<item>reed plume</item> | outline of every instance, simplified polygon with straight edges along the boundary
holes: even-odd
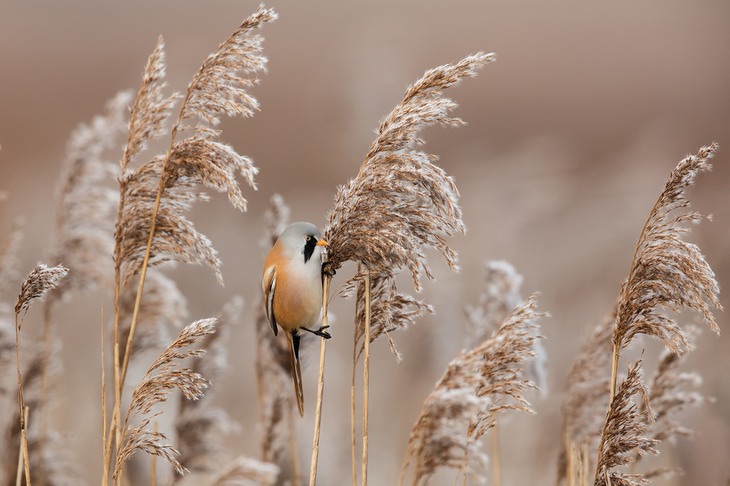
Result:
[[[163,458],[172,464],[178,473],[182,474],[187,471],[177,458],[179,454],[172,445],[168,444],[167,436],[163,433],[152,429],[152,421],[160,412],[152,413],[155,406],[167,400],[170,393],[176,389],[180,390],[186,399],[198,400],[210,383],[198,373],[189,368],[184,368],[181,363],[188,358],[201,357],[205,351],[197,348],[204,342],[207,337],[215,332],[216,318],[197,320],[183,329],[179,335],[157,359],[147,371],[143,379],[133,392],[120,437],[120,444],[116,454],[115,467],[113,476],[115,480],[119,480],[124,464],[135,452],[140,451]]]
[[[658,364],[657,369],[649,385],[650,395],[650,402],[655,414],[655,421],[652,431],[652,438],[660,442],[673,441],[680,437],[690,437],[694,436],[694,431],[682,425],[673,415],[686,408],[698,406],[706,401],[705,397],[695,390],[702,382],[701,376],[697,373],[680,371],[680,366],[686,355],[680,355],[668,350],[664,350]]]
[[[717,150],[717,143],[699,150],[697,154],[683,159],[672,172],[660,196],[651,211],[639,238],[627,281],[623,284],[617,312],[613,341],[618,350],[626,347],[637,333],[658,337],[667,348],[677,353],[682,353],[690,347],[684,331],[662,309],[678,312],[685,308],[697,311],[712,330],[719,334],[719,328],[713,314],[713,308],[720,309],[721,305],[718,299],[719,289],[714,273],[697,246],[681,239],[689,230],[684,223],[698,223],[703,219],[701,214],[688,210],[689,202],[684,192],[695,180],[698,173],[712,170],[709,160]]]
[[[444,65],[428,71],[406,91],[404,98],[380,124],[377,135],[356,177],[337,190],[334,207],[329,215],[325,236],[330,245],[327,268],[335,271],[346,261],[361,262],[375,276],[390,277],[400,268],[410,270],[416,290],[421,290],[420,276],[432,277],[424,252],[425,247],[439,250],[453,269],[458,268],[456,254],[448,245],[446,238],[464,230],[458,199],[458,191],[452,178],[435,164],[437,157],[415,149],[424,142],[418,136],[420,131],[431,125],[459,126],[464,124],[463,120],[449,116],[457,104],[443,95],[443,90],[452,86],[464,77],[473,77],[481,67],[495,59],[494,54],[477,53],[453,64]]]
[[[179,462],[187,469],[192,472],[212,473],[224,465],[225,449],[222,439],[225,432],[233,428],[235,424],[224,409],[214,406],[211,402],[211,392],[197,400],[180,400],[175,425],[177,440],[177,448],[180,453]],[[191,367],[191,371],[205,377],[214,384],[227,366],[227,354],[225,344],[229,341],[230,327],[238,322],[243,305],[243,299],[235,296],[224,308],[216,324],[216,332],[206,336],[201,343],[201,348],[206,349],[206,359],[195,360]]]
[[[50,291],[57,287],[69,272],[69,269],[61,265],[50,267],[44,264],[40,263],[28,275],[21,285],[20,291],[14,309],[16,317],[16,327],[19,332],[22,322],[22,318],[28,311],[32,302],[37,299],[41,299]]]
[[[660,338],[667,349],[680,355],[691,348],[687,334],[665,310],[677,313],[685,309],[696,311],[713,331],[720,333],[712,309],[722,309],[718,297],[719,289],[714,273],[696,245],[686,242],[682,238],[689,230],[683,223],[699,223],[702,217],[699,213],[687,210],[690,204],[684,192],[695,180],[698,173],[711,170],[709,160],[717,149],[717,144],[699,149],[697,155],[685,157],[672,172],[663,190],[652,209],[639,237],[628,277],[622,287],[613,330],[613,356],[609,406],[599,448],[595,479],[597,486],[601,480],[607,483],[615,476],[618,481],[640,481],[639,477],[612,472],[612,468],[630,463],[638,452],[653,450],[655,442],[643,436],[645,429],[642,423],[633,424],[635,416],[629,407],[631,396],[639,393],[645,398],[645,389],[637,371],[631,371],[639,365],[632,366],[621,390],[621,400],[617,400],[619,394],[614,395],[620,351],[626,347],[636,335],[643,334]]]
[[[394,278],[400,269],[409,269],[416,290],[421,291],[421,275],[433,278],[424,253],[425,248],[436,248],[444,257],[451,268],[458,269],[456,253],[449,247],[445,238],[465,231],[455,183],[436,163],[437,157],[416,149],[424,141],[417,137],[420,131],[431,125],[460,126],[464,121],[449,114],[457,105],[442,94],[444,90],[458,83],[462,78],[476,76],[477,70],[495,59],[494,53],[478,53],[453,64],[444,65],[427,71],[418,81],[408,88],[403,99],[380,124],[377,135],[356,177],[338,189],[324,236],[330,244],[325,272],[334,273],[346,260],[358,262],[370,272],[372,295],[370,341],[392,329],[405,328],[428,307],[423,303],[397,292]],[[359,271],[350,286],[357,284],[357,302],[364,302],[363,273]],[[364,335],[364,312],[357,311],[355,328],[358,336]]]
[[[630,365],[627,376],[619,386],[606,418],[603,437],[594,482],[594,486],[632,486],[646,484],[645,478],[640,474],[612,472],[614,468],[627,465],[634,461],[634,454],[659,454],[656,449],[657,441],[646,436],[654,417],[649,401],[649,393],[641,377],[641,360]],[[641,400],[637,404],[634,399]]]
[[[20,334],[23,318],[29,309],[31,304],[34,300],[42,298],[50,291],[56,287],[68,273],[68,269],[60,265],[53,267],[49,267],[39,262],[23,282],[14,308],[15,314],[15,340],[18,394],[18,417],[25,478],[26,484],[31,484],[27,427],[26,418],[28,414],[28,409],[24,398],[20,354]]]
[[[475,76],[478,69],[495,59],[494,55],[479,52],[455,63],[445,65],[426,71],[422,77],[407,89],[403,99],[380,124],[377,134],[356,176],[338,189],[325,232],[325,237],[330,244],[330,251],[324,269],[325,275],[332,275],[346,261],[358,262],[359,270],[355,278],[358,301],[355,318],[355,349],[362,336],[364,357],[363,408],[363,484],[366,484],[367,444],[367,404],[370,342],[376,337],[393,329],[406,327],[428,307],[423,303],[397,292],[394,278],[399,269],[407,269],[411,274],[415,289],[420,292],[422,275],[432,278],[424,252],[425,248],[435,248],[442,254],[451,268],[458,269],[456,253],[449,247],[446,238],[465,231],[455,183],[436,163],[436,156],[417,150],[417,146],[424,142],[419,137],[420,130],[432,125],[461,126],[464,121],[449,114],[457,105],[442,94],[444,90],[458,83],[462,78]],[[316,477],[319,419],[316,418],[313,466],[310,482]],[[323,342],[320,361],[320,382],[323,374],[324,346]],[[358,351],[354,351],[353,368],[357,363]],[[318,395],[318,409],[322,400]]]
[[[523,393],[536,385],[524,376],[524,368],[528,360],[535,356],[534,345],[537,338],[537,321],[546,314],[536,311],[536,296],[531,296],[512,311],[493,335],[468,351],[464,351],[448,365],[447,369],[427,399],[409,437],[405,458],[398,485],[403,484],[409,467],[413,462],[412,485],[428,484],[438,468],[452,468],[475,481],[483,479],[487,458],[481,449],[480,439],[495,425],[498,414],[510,410],[533,412]]]
[[[167,119],[178,95],[164,96],[164,45],[160,39],[147,64],[141,86],[132,105],[127,142],[120,166],[120,202],[115,231],[114,263],[115,267],[115,309],[114,346],[117,351],[115,359],[115,404],[105,451],[105,479],[110,468],[112,438],[120,439],[121,398],[135,335],[148,268],[170,261],[202,264],[212,268],[218,281],[222,283],[219,258],[209,239],[197,231],[184,214],[197,201],[206,200],[207,196],[198,190],[199,186],[226,194],[230,203],[239,210],[246,210],[246,201],[237,180],[239,175],[253,188],[256,169],[250,159],[237,153],[233,148],[217,140],[220,131],[216,128],[222,116],[251,116],[259,105],[246,89],[256,84],[258,74],[265,71],[266,58],[261,54],[263,38],[254,32],[264,24],[274,20],[277,13],[262,6],[239,26],[204,62],[189,84],[183,97],[177,117],[170,130],[169,145],[166,153],[154,157],[148,162],[131,167],[149,141],[167,131]],[[123,355],[120,340],[120,300],[124,287],[138,274],[138,280],[133,309]]]
[[[205,61],[188,86],[177,119],[170,130],[170,144],[167,152],[134,169],[128,167],[149,140],[165,131],[167,118],[177,95],[165,98],[162,93],[164,86],[164,53],[161,39],[149,59],[142,85],[134,102],[129,127],[129,138],[121,166],[119,218],[117,222],[115,257],[120,289],[133,276],[152,266],[171,260],[208,265],[212,268],[218,280],[222,282],[219,258],[209,239],[198,232],[184,214],[195,201],[206,200],[207,196],[195,190],[198,185],[227,194],[230,204],[243,211],[247,203],[235,177],[239,173],[251,187],[255,187],[253,178],[257,171],[251,160],[236,153],[232,147],[215,140],[220,133],[215,127],[223,116],[251,116],[258,107],[257,101],[245,91],[257,82],[255,76],[265,69],[266,58],[261,55],[262,37],[251,32],[277,17],[273,11],[261,8],[245,22]],[[189,136],[178,141],[178,133],[190,132]],[[188,125],[197,119],[195,126]]]
[[[466,319],[470,329],[469,346],[475,346],[487,339],[492,338],[503,322],[516,307],[524,301],[519,291],[524,279],[508,261],[489,261],[484,265],[485,271],[484,287],[479,296],[479,304],[472,306],[466,306],[465,311]],[[546,353],[539,340],[534,340],[534,356],[525,366],[524,375],[534,383],[544,397],[546,393]],[[502,484],[501,452],[499,427],[495,421],[491,434],[491,461],[492,483],[498,486]]]

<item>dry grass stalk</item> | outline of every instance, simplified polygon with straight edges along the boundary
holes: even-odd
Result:
[[[45,356],[42,346],[34,343],[27,343],[23,345],[25,360],[22,375],[25,411],[31,410],[30,416],[32,421],[25,419],[29,469],[32,475],[33,485],[70,485],[79,484],[80,472],[74,464],[70,455],[68,440],[52,430],[47,431],[44,437],[41,433],[40,421],[33,411],[43,410],[48,404],[48,397],[42,394],[42,379],[45,366]],[[19,447],[22,441],[19,410],[16,406],[14,413],[9,409],[3,428],[3,444],[0,448],[2,467],[0,471],[0,484],[14,484],[18,473],[23,477],[25,471],[24,462],[21,462],[21,470],[17,471]],[[52,378],[57,377],[60,371],[60,364],[57,359],[58,353],[54,351],[48,369]]]
[[[178,473],[183,474],[187,470],[177,459],[178,453],[168,442],[165,434],[150,429],[151,423],[159,413],[152,413],[156,405],[167,400],[170,393],[176,389],[180,390],[186,399],[198,400],[210,383],[199,374],[188,368],[182,368],[182,361],[192,357],[201,357],[205,351],[195,348],[204,342],[206,338],[215,332],[215,317],[196,321],[183,329],[176,340],[163,352],[147,371],[142,381],[132,394],[131,401],[125,418],[119,445],[116,455],[113,479],[120,484],[124,464],[137,450],[161,457],[171,463]]]
[[[421,413],[412,430],[398,485],[404,484],[405,476],[410,464],[414,463],[412,485],[427,484],[438,468],[453,468],[475,480],[484,477],[481,469],[486,466],[486,456],[481,452],[480,438],[495,425],[497,414],[509,410],[531,411],[529,403],[522,394],[526,389],[534,388],[534,384],[523,375],[527,360],[535,356],[534,345],[537,338],[537,320],[545,315],[537,311],[535,297],[531,296],[511,313],[493,336],[487,339],[469,351],[465,351],[452,361],[432,392],[426,400]]]
[[[614,468],[627,465],[631,463],[635,454],[659,454],[656,449],[657,441],[646,436],[654,419],[654,415],[649,402],[649,394],[641,377],[641,360],[630,366],[626,377],[619,387],[606,419],[605,431],[600,447],[602,452],[599,456],[594,482],[594,486],[633,486],[647,483],[642,475],[612,472]],[[636,396],[640,399],[640,404],[633,401]]]
[[[716,143],[708,147],[704,147],[694,156],[689,156],[682,160],[672,172],[660,196],[652,209],[639,237],[628,278],[623,285],[618,308],[613,340],[616,351],[613,359],[616,364],[619,351],[627,346],[635,335],[644,334],[659,337],[667,348],[677,353],[685,352],[690,347],[685,334],[672,318],[661,312],[662,307],[676,313],[685,308],[697,311],[714,332],[719,333],[712,310],[721,308],[718,298],[719,288],[714,273],[696,245],[686,242],[682,238],[689,230],[683,223],[699,223],[702,217],[699,213],[687,210],[689,203],[684,191],[693,184],[698,173],[711,170],[709,160],[718,148]]]
[[[42,298],[50,291],[58,286],[62,280],[68,273],[68,269],[61,265],[50,267],[39,263],[23,282],[14,308],[15,316],[15,347],[16,353],[18,412],[19,434],[23,456],[23,465],[25,481],[28,486],[31,484],[30,469],[31,465],[30,461],[28,439],[28,426],[25,419],[27,406],[24,394],[24,379],[21,371],[20,348],[20,334],[23,318],[29,309],[31,304],[34,300]],[[30,377],[38,376],[42,376],[42,370],[36,373],[30,372]],[[43,357],[39,361],[39,368],[42,368]],[[29,377],[26,375],[26,383]]]
[[[470,346],[476,346],[480,343],[494,336],[499,327],[516,307],[524,301],[519,291],[523,281],[522,277],[511,264],[505,261],[490,261],[485,264],[485,284],[477,306],[467,306],[465,312],[471,333]],[[525,374],[542,392],[546,386],[545,358],[546,354],[538,339],[534,343],[534,358],[530,360],[525,369]],[[492,433],[491,466],[492,476],[492,483],[496,486],[502,485],[500,440],[498,427],[495,423]]]
[[[118,438],[120,426],[120,401],[132,348],[148,268],[170,260],[209,265],[222,282],[217,253],[207,238],[195,230],[192,223],[182,215],[193,203],[206,197],[195,188],[199,185],[227,194],[230,204],[243,211],[246,203],[236,177],[239,173],[250,186],[255,187],[253,178],[257,170],[249,159],[236,153],[233,148],[216,140],[220,132],[215,127],[223,116],[251,116],[259,105],[245,90],[257,82],[257,74],[265,70],[266,57],[261,56],[263,38],[253,32],[264,24],[277,18],[274,11],[261,8],[242,23],[237,30],[209,56],[188,85],[177,118],[170,131],[170,144],[165,154],[133,169],[129,166],[149,140],[165,131],[167,118],[177,95],[164,98],[164,57],[161,39],[148,62],[143,81],[134,102],[129,125],[129,137],[121,164],[119,213],[115,233],[115,346],[119,346],[119,301],[122,289],[133,276],[139,275],[134,307],[124,352],[115,364],[119,378],[115,385],[115,412],[110,427]],[[177,139],[180,133],[188,133],[187,138]]]
[[[139,301],[147,267],[171,260],[210,265],[221,282],[220,263],[210,241],[195,230],[191,222],[182,215],[197,200],[206,198],[194,189],[199,185],[227,194],[230,203],[238,209],[245,210],[246,203],[235,176],[239,174],[254,188],[253,178],[257,170],[249,159],[236,153],[231,147],[215,140],[220,131],[215,129],[221,115],[251,116],[259,105],[244,89],[256,83],[256,75],[265,69],[266,59],[261,55],[262,37],[251,32],[277,16],[273,11],[261,8],[247,19],[203,64],[190,83],[183,99],[178,117],[171,130],[169,149],[165,155],[157,157],[133,170],[128,169],[129,162],[150,135],[158,134],[164,129],[166,116],[171,105],[171,98],[165,99],[160,95],[164,70],[161,42],[150,59],[143,84],[133,107],[141,112],[133,112],[128,143],[122,168],[120,217],[117,224],[115,261],[120,269],[120,287],[136,274],[140,274]],[[178,133],[191,130],[191,135],[181,140],[177,139]],[[193,127],[186,125],[196,118],[199,122]],[[142,126],[145,120],[153,125],[146,128]]]
[[[326,358],[326,339],[321,339],[320,348],[319,367],[317,397],[315,412],[315,420],[313,437],[312,454],[310,465],[310,473],[309,486],[315,486],[316,484],[319,449],[319,443],[321,428],[321,422],[324,387],[324,373]],[[329,327],[328,320],[329,287],[331,279],[331,275],[323,274],[323,281],[322,321],[322,328]]]
[[[366,264],[374,276],[390,276],[399,269],[406,268],[411,272],[415,288],[420,291],[420,275],[431,277],[423,248],[435,248],[442,253],[451,267],[457,268],[456,255],[444,239],[464,230],[458,199],[458,191],[451,177],[435,164],[436,157],[415,149],[423,141],[418,138],[419,131],[431,125],[460,126],[464,121],[448,116],[456,104],[442,95],[443,90],[454,85],[462,78],[476,75],[477,70],[495,58],[493,54],[479,53],[468,57],[457,63],[444,65],[428,71],[406,91],[405,97],[381,123],[377,135],[356,177],[338,190],[324,236],[330,244],[328,269],[336,270],[347,260]]]
[[[274,464],[257,461],[253,459],[241,456],[232,461],[212,482],[210,486],[272,486],[276,484],[279,473],[279,468]]]
[[[453,269],[458,268],[456,254],[448,245],[446,238],[464,230],[458,199],[458,191],[451,177],[435,164],[437,157],[415,149],[424,142],[418,137],[421,130],[430,125],[460,126],[464,121],[449,115],[457,105],[443,94],[443,90],[457,84],[462,78],[475,76],[478,69],[496,58],[493,54],[476,53],[456,63],[443,65],[428,71],[415,83],[408,88],[403,99],[380,124],[377,135],[356,176],[338,190],[325,233],[330,249],[324,273],[331,276],[346,260],[357,262],[368,269],[373,309],[356,311],[355,336],[366,334],[362,317],[370,314],[372,329],[366,329],[371,341],[393,327],[393,317],[405,317],[405,324],[398,321],[395,327],[402,327],[423,310],[425,305],[395,291],[394,275],[401,269],[409,269],[416,291],[421,289],[420,279],[422,275],[432,278],[424,251],[425,247],[439,250]],[[364,276],[356,275],[358,302],[364,295]],[[375,306],[381,307],[376,317]]]
[[[177,438],[177,448],[180,453],[179,462],[191,472],[211,473],[223,465],[221,461],[225,455],[225,448],[222,442],[223,434],[235,425],[224,409],[211,405],[211,394],[209,393],[197,400],[180,400],[178,414],[175,423]],[[212,384],[218,379],[227,365],[226,345],[229,341],[230,327],[238,321],[243,307],[243,299],[235,296],[224,308],[216,326],[216,332],[205,337],[200,346],[206,350],[206,360],[194,360],[190,371],[206,377]],[[176,475],[174,482],[181,477]]]
[[[612,373],[610,387],[610,403],[600,442],[595,479],[607,482],[615,475],[622,481],[641,482],[640,474],[628,476],[611,472],[611,468],[632,462],[636,454],[648,449],[646,437],[636,438],[645,431],[641,423],[634,428],[617,426],[623,421],[635,418],[627,411],[630,396],[616,403],[614,395],[620,351],[628,345],[636,335],[643,334],[658,337],[669,351],[680,354],[690,349],[691,345],[686,333],[665,310],[677,313],[685,309],[695,310],[714,332],[719,333],[712,309],[722,309],[718,297],[719,289],[714,273],[696,245],[686,242],[682,238],[689,230],[683,223],[699,223],[703,217],[698,213],[688,210],[689,204],[684,192],[695,180],[698,173],[711,170],[709,160],[717,149],[717,144],[699,149],[697,155],[685,157],[672,172],[663,190],[651,211],[637,243],[629,275],[623,286],[617,309],[612,339],[613,343]],[[630,370],[624,389],[644,396],[644,384],[633,383],[640,381],[638,375],[634,378]],[[636,448],[632,455],[627,449],[630,445]]]

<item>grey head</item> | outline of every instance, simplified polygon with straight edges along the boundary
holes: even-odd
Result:
[[[288,226],[280,235],[278,242],[290,258],[301,261],[306,264],[312,261],[320,265],[321,254],[328,243],[323,239],[322,232],[314,224],[306,222],[297,222]]]

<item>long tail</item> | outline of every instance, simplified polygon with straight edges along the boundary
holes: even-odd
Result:
[[[291,364],[291,368],[295,394],[297,402],[298,409],[300,416],[303,416],[304,408],[303,386],[302,381],[301,367],[298,352],[299,337],[290,333],[286,333],[289,346]]]

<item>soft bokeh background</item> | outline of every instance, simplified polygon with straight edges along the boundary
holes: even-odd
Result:
[[[247,308],[229,343],[230,368],[216,388],[217,400],[242,426],[227,438],[232,453],[258,455],[252,318],[260,297],[262,216],[272,194],[279,192],[292,207],[292,218],[323,224],[337,186],[354,176],[379,120],[399,101],[405,88],[427,69],[481,50],[497,52],[498,61],[450,92],[467,127],[426,131],[427,149],[441,156],[441,165],[457,180],[469,232],[452,240],[464,268],[452,274],[436,254],[431,259],[437,281],[426,284],[422,298],[435,305],[436,313],[397,338],[406,360],[396,365],[383,341],[375,344],[372,384],[370,483],[394,484],[408,434],[422,402],[448,362],[465,344],[464,305],[477,302],[485,259],[507,259],[525,276],[524,292],[541,291],[540,307],[552,315],[544,321],[550,389],[546,399],[535,398],[536,416],[513,416],[502,428],[505,485],[552,484],[559,441],[560,404],[565,372],[584,335],[611,307],[626,273],[638,233],[671,168],[685,155],[714,140],[722,144],[713,173],[701,176],[691,195],[694,207],[715,217],[692,232],[717,274],[722,288],[730,288],[730,206],[728,200],[730,137],[730,4],[726,0],[618,2],[391,1],[343,2],[273,2],[281,18],[264,30],[270,71],[254,91],[263,108],[253,119],[225,121],[223,137],[241,153],[252,156],[260,171],[257,192],[248,191],[249,213],[237,213],[220,196],[192,213],[199,229],[210,236],[221,255],[226,286],[219,289],[210,271],[199,268],[177,270],[174,275],[188,298],[192,319],[214,315],[233,294],[244,295]],[[7,235],[16,217],[25,217],[25,236],[20,256],[23,274],[47,255],[53,227],[55,185],[69,134],[78,123],[90,120],[117,91],[136,87],[158,35],[165,37],[170,85],[181,91],[204,58],[258,5],[251,1],[109,1],[0,2],[0,188],[10,195],[0,206],[0,235]],[[102,303],[110,310],[108,293],[93,293],[63,306],[58,314],[65,371],[57,386],[61,394],[53,421],[68,437],[91,485],[98,481],[101,461],[99,415],[99,314]],[[664,484],[720,485],[729,478],[730,436],[730,340],[705,333],[686,367],[703,373],[702,391],[718,400],[684,416],[699,437],[666,448],[657,463],[681,465],[687,475]],[[336,322],[329,350],[320,485],[341,485],[349,479],[348,416],[352,302],[334,302]],[[300,451],[308,464],[315,393],[316,357],[305,373],[307,415],[300,423]],[[25,329],[39,327],[40,311],[30,311]],[[658,345],[646,343],[648,371]],[[719,314],[720,327],[727,329],[727,317]]]

